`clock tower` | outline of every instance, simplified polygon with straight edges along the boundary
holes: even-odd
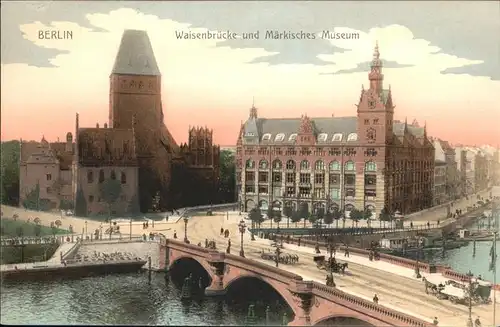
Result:
[[[378,44],[378,42],[375,47],[371,64],[371,70],[368,76],[369,77],[370,87],[366,91],[362,85],[360,98],[357,107],[357,116],[358,120],[357,127],[358,138],[360,145],[367,146],[378,146],[391,144],[393,132],[394,105],[393,105],[390,87],[386,91],[383,88],[382,60],[381,62]]]

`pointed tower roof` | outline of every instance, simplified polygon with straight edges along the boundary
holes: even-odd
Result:
[[[161,76],[154,54],[147,32],[140,30],[124,30],[112,72],[112,74],[135,75],[140,75]]]

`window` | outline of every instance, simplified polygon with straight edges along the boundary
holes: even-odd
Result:
[[[329,166],[329,170],[332,171],[336,171],[340,170],[340,163],[337,161],[332,161]]]
[[[267,194],[268,192],[268,186],[262,185],[260,185],[258,189],[259,190],[259,194]]]
[[[101,169],[99,172],[99,183],[100,183],[104,182],[105,176],[104,171]]]
[[[368,186],[375,186],[376,184],[376,176],[374,175],[365,175],[365,185]]]
[[[358,137],[359,136],[355,133],[350,133],[348,136],[347,141],[357,141]]]
[[[245,193],[255,193],[255,186],[253,185],[245,185]]]
[[[268,173],[266,172],[259,172],[259,183],[267,183],[268,181]]]
[[[269,141],[271,138],[271,134],[269,133],[267,133],[262,136],[262,141]]]
[[[245,174],[245,178],[246,182],[254,182],[255,180],[255,173],[253,172],[246,172]]]
[[[376,125],[379,123],[379,119],[377,118],[373,120],[373,124]]]
[[[141,82],[139,82],[139,89],[143,89],[144,88],[144,84],[141,80]]]
[[[295,196],[295,187],[287,187],[286,190],[286,196],[289,197]]]
[[[46,179],[47,181],[51,181],[52,179],[52,175],[50,174],[46,174]]]
[[[311,178],[310,174],[306,173],[301,173],[300,176],[300,183],[310,184],[311,180]]]
[[[299,187],[299,193],[300,197],[310,197],[311,193],[311,189],[308,187]]]
[[[325,167],[324,162],[322,160],[318,160],[317,162],[316,160],[315,166],[315,170],[318,171],[324,171]]]
[[[51,187],[47,187],[46,189],[46,193],[49,194],[53,191],[52,190]]]
[[[278,134],[277,134],[275,138],[275,142],[280,142],[284,140],[285,136],[285,134],[284,133],[280,133]]]
[[[331,199],[336,200],[340,199],[340,189],[336,189],[337,188],[333,189],[330,189],[330,195]]]
[[[272,176],[273,178],[273,182],[276,183],[281,183],[282,181],[282,174],[279,172],[273,172]]]
[[[245,137],[253,137],[256,135],[252,132],[247,132],[246,134],[245,132]]]
[[[135,88],[136,86],[136,82],[135,81],[131,81],[129,85],[130,88]]]
[[[333,174],[329,175],[329,181],[330,185],[339,185],[340,183],[340,175],[338,174]]]
[[[265,160],[261,160],[259,163],[259,169],[267,169],[268,167],[268,162]]]
[[[355,167],[354,163],[353,161],[349,161],[345,163],[345,170],[348,171],[354,171]]]
[[[325,192],[323,188],[318,188],[314,189],[314,195],[316,199],[323,199],[325,195]]]
[[[121,172],[121,184],[126,184],[126,176],[125,172]]]
[[[364,119],[364,123],[365,125],[369,125],[370,120],[368,119]]]
[[[367,130],[366,137],[369,143],[373,143],[376,139],[376,132],[374,128],[370,128]]]
[[[293,135],[292,133],[289,137],[288,141],[291,142],[295,141],[297,137],[297,135],[295,132]]]
[[[94,200],[94,197],[95,196],[91,195],[89,197],[89,201],[91,204]]]
[[[370,161],[368,162],[366,162],[365,167],[365,171],[368,171],[373,172],[377,170],[376,164],[374,162]]]
[[[316,173],[315,176],[315,184],[323,184],[324,182],[324,174],[322,173]]]
[[[346,192],[346,196],[349,197],[355,197],[355,189],[353,188],[349,188],[344,192]]]
[[[87,174],[87,182],[89,183],[93,183],[94,178],[93,173],[93,171],[88,171]]]
[[[332,140],[334,142],[338,142],[342,141],[343,135],[342,133],[337,133],[333,135]]]
[[[253,160],[249,159],[246,162],[246,168],[252,169],[255,168],[255,162]]]
[[[374,189],[365,189],[365,191],[364,192],[366,197],[376,197],[376,190]]]
[[[114,180],[116,179],[116,174],[114,170],[112,170],[110,176],[111,179]]]
[[[300,164],[300,169],[302,170],[306,170],[310,169],[310,165],[309,161],[305,160],[303,160]]]
[[[286,169],[293,170],[295,170],[295,162],[292,160],[288,160],[286,164]]]
[[[286,182],[289,183],[294,183],[296,178],[295,173],[286,173]]]
[[[328,134],[324,133],[320,133],[318,136],[318,142],[326,142],[327,140]]]
[[[276,160],[273,161],[272,166],[273,169],[282,169],[282,165],[281,161],[276,159]]]
[[[355,185],[356,176],[353,174],[346,174],[344,179],[345,181],[345,185]]]

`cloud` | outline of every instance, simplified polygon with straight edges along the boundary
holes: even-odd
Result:
[[[413,33],[414,38],[427,42],[429,47],[439,46],[441,52],[453,56],[482,62],[482,68],[470,66],[456,71],[473,75],[488,76],[495,80],[500,80],[500,63],[498,59],[498,32],[500,25],[498,18],[498,5],[494,2],[462,2],[458,1],[434,2],[295,2],[291,3],[275,2],[223,2],[213,3],[185,2],[181,3],[129,2],[108,1],[71,3],[65,2],[52,2],[41,5],[19,2],[7,2],[2,5],[2,63],[27,63],[33,65],[47,66],[56,52],[50,52],[22,42],[22,35],[19,31],[19,26],[37,21],[47,24],[53,21],[66,21],[73,22],[83,27],[89,27],[88,14],[105,13],[121,8],[129,8],[164,19],[168,19],[187,24],[194,28],[206,28],[210,30],[231,30],[239,33],[256,31],[277,30],[300,32],[301,31],[319,33],[324,30],[332,30],[344,26],[366,33],[376,25],[382,28],[392,25],[404,26]],[[325,49],[324,40],[319,39],[312,42],[297,42],[291,43],[287,40],[260,40],[234,40],[219,43],[215,46],[237,49],[260,48],[277,55],[268,58],[271,64],[285,63],[322,65],[322,60],[318,55],[337,53],[336,48]],[[266,62],[266,58],[255,59],[255,63]],[[396,61],[402,64],[405,58],[399,57]],[[359,64],[367,59],[360,59]],[[405,55],[412,57],[407,51]],[[100,29],[93,27],[95,32]]]

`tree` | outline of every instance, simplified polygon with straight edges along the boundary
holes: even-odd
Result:
[[[280,211],[276,211],[274,214],[273,221],[274,219],[274,221],[277,225],[278,231],[279,229],[279,225],[282,219],[282,216]]]
[[[329,226],[330,227],[333,222],[334,218],[334,217],[333,213],[329,210],[328,209],[325,213],[323,220],[323,222]]]
[[[34,233],[36,237],[39,237],[41,234],[41,225],[37,224],[34,227]]]
[[[30,210],[39,210],[40,208],[40,186],[38,182],[33,189],[28,193],[26,195],[24,200],[23,201],[23,207]]]
[[[385,227],[385,222],[391,220],[391,216],[387,207],[385,206],[384,206],[379,215],[379,219],[380,221],[384,221],[384,229]]]
[[[306,222],[309,216],[308,205],[305,203],[301,203],[299,206],[299,214],[300,218],[304,220],[304,229],[306,226]]]
[[[135,216],[140,214],[139,198],[138,197],[136,193],[132,196],[132,197],[128,205],[128,207],[127,211],[130,215]]]
[[[323,222],[325,215],[325,209],[323,208],[319,208],[316,211],[316,215],[317,219],[320,223],[324,223]]]
[[[20,149],[20,142],[16,140],[11,140],[13,141],[1,142],[0,152],[2,155],[2,160],[0,160],[0,176],[2,176],[0,183],[1,183],[0,188],[1,203],[5,205],[15,206],[19,206],[19,171]]]
[[[62,224],[61,220],[56,220],[54,223],[57,228],[59,228]]]
[[[338,226],[339,218],[340,220],[343,216],[343,213],[338,209],[340,208],[335,207],[332,213],[334,220],[335,218],[336,223],[336,227],[338,230]]]
[[[87,204],[83,191],[80,187],[78,187],[76,195],[75,212],[75,216],[86,217],[87,215]]]
[[[217,192],[219,199],[217,199],[221,202],[227,203],[234,202],[236,198],[236,182],[235,178],[236,172],[235,160],[235,156],[233,152],[226,150],[221,150],[219,158],[219,169],[218,192]]]
[[[356,228],[358,227],[358,223],[363,217],[363,212],[355,208],[353,208],[350,212],[350,218],[353,222],[354,225],[355,223]]]
[[[99,184],[99,193],[102,200],[107,204],[108,210],[108,217],[111,217],[112,208],[114,204],[119,198],[121,194],[122,190],[121,182],[117,179],[109,178],[103,182]]]
[[[74,208],[73,202],[68,200],[61,199],[60,201],[59,208],[62,210],[73,210]]]
[[[273,219],[275,216],[275,212],[273,207],[272,205],[268,207],[267,212],[267,216],[270,221],[271,225],[271,229],[272,227]]]
[[[294,222],[295,224],[296,228],[297,227],[297,223],[302,219],[301,214],[297,211],[293,211],[291,216],[290,218],[293,224]]]
[[[38,217],[35,217],[33,221],[35,224],[40,225],[41,221],[42,220]]]
[[[289,222],[291,217],[293,213],[293,211],[292,207],[288,206],[285,206],[283,209],[283,213],[287,218],[287,228],[289,228]]]

